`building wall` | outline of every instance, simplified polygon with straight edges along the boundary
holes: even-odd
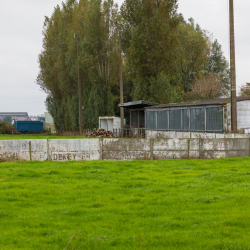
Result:
[[[53,118],[52,117],[49,112],[45,112],[45,123],[48,124],[54,124]]]
[[[119,117],[99,117],[99,128],[101,129],[105,129],[107,131],[113,131],[113,129],[117,129],[121,128],[121,118]],[[124,126],[126,123],[126,119],[124,119]]]
[[[0,141],[0,161],[11,160],[38,160],[43,161],[47,160],[54,161],[70,161],[74,160],[78,161],[87,160],[143,160],[156,159],[187,159],[191,158],[198,159],[226,158],[250,156],[250,138],[225,138],[215,139],[211,138],[203,139],[181,139],[177,138],[173,139],[154,139],[90,139],[46,140],[28,140],[6,141]]]
[[[246,101],[237,102],[237,126],[238,130],[242,130],[246,132],[247,133],[249,133],[250,125],[250,100],[244,100]],[[226,129],[224,129],[228,132],[231,131],[231,105],[229,102],[226,106],[225,104],[225,111],[224,115],[225,119],[224,122],[224,126],[226,126]]]

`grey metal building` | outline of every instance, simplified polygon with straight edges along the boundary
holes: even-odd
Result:
[[[222,98],[218,99],[183,103],[174,103],[163,105],[159,105],[152,107],[147,107],[145,110],[145,129],[148,130],[184,131],[199,132],[226,132],[231,130],[231,111],[230,98]],[[246,128],[250,128],[250,96],[245,97],[237,97],[237,107],[238,125],[238,129]]]
[[[130,128],[145,128],[145,109],[146,107],[150,107],[158,105],[158,104],[141,100],[137,101],[129,102],[121,104],[120,104],[117,106],[130,109]]]
[[[6,116],[10,116],[13,118],[11,119],[19,120],[21,121],[26,119],[28,117],[28,113],[26,112],[0,112],[0,121],[3,121]]]

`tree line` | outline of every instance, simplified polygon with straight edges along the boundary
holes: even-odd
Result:
[[[118,103],[120,98],[119,93],[119,40],[118,31],[122,33],[123,78],[124,82],[124,102],[135,100],[144,100],[159,103],[166,103],[215,98],[227,94],[229,87],[229,71],[228,64],[222,52],[221,46],[216,39],[214,42],[208,32],[204,30],[191,18],[186,21],[178,11],[178,0],[125,0],[120,9],[112,0],[67,0],[60,6],[56,6],[51,17],[45,17],[43,32],[43,49],[39,56],[40,71],[36,83],[47,93],[46,106],[53,118],[57,131],[77,131],[79,126],[78,121],[78,72],[77,68],[79,62],[82,88],[83,120],[84,128],[98,128],[98,116],[119,115]],[[78,36],[79,55],[77,58],[77,42],[74,38],[75,32]],[[125,112],[125,118],[129,119],[129,114]]]

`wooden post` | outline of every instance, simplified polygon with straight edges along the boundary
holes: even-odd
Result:
[[[190,139],[187,140],[188,144],[188,152],[187,159],[189,159],[190,151]]]
[[[99,139],[100,149],[100,160],[103,160],[103,138],[101,138]]]
[[[153,153],[154,139],[152,138],[150,138],[150,160],[153,160]]]
[[[77,52],[78,68],[78,88],[79,104],[79,133],[81,137],[83,129],[82,112],[82,105],[81,88],[81,77],[80,72],[79,55],[79,40],[77,37]]]
[[[236,90],[236,75],[235,56],[235,46],[234,27],[234,4],[233,0],[229,0],[230,18],[230,64],[231,92],[231,129],[233,133],[237,133],[237,109]]]
[[[122,68],[122,56],[121,39],[121,31],[119,31],[119,42],[120,58],[120,103],[123,104],[123,85]],[[120,107],[120,111],[121,125],[122,130],[124,127],[124,108],[122,107]]]
[[[29,141],[29,151],[30,157],[30,161],[32,161],[32,154],[31,141]]]

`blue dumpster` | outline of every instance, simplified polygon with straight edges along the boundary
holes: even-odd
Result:
[[[15,129],[16,131],[24,133],[30,132],[34,132],[39,133],[43,132],[43,122],[39,121],[15,121],[14,123]]]

